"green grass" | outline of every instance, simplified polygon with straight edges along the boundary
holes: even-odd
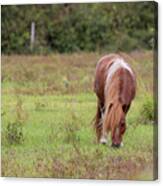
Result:
[[[97,55],[89,54],[81,54],[78,56],[58,56],[44,57],[44,59],[52,59],[53,63],[47,62],[46,64],[37,61],[43,59],[38,57],[25,58],[23,57],[12,57],[4,56],[2,59],[2,74],[4,78],[2,85],[2,176],[35,177],[75,178],[117,179],[140,179],[153,180],[153,166],[154,161],[153,156],[153,124],[141,123],[140,119],[142,103],[146,94],[142,87],[139,84],[138,93],[127,116],[127,130],[124,137],[124,147],[116,150],[110,147],[111,143],[110,137],[108,146],[103,146],[96,143],[95,130],[94,132],[92,121],[96,111],[96,97],[92,90],[93,78],[93,73],[96,61],[92,62]],[[24,139],[20,144],[10,144],[7,139],[6,134],[7,126],[9,122],[13,122],[21,119]],[[37,76],[26,76],[26,71],[36,72]],[[145,75],[143,82],[149,90],[149,86],[150,78],[147,82]],[[48,89],[53,81],[57,89]],[[64,67],[58,62],[63,58]],[[70,86],[64,85],[64,81],[69,81]],[[21,66],[27,66],[25,70]],[[84,74],[88,75],[84,80]],[[20,99],[22,104],[18,106]],[[56,70],[61,72],[55,74]],[[74,58],[78,61],[76,64]],[[20,60],[22,60],[22,64],[20,65]],[[83,63],[80,61],[88,61]],[[43,75],[45,70],[45,78]],[[32,66],[31,60],[34,64]]]

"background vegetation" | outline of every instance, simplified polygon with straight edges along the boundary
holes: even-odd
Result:
[[[118,50],[123,51],[130,51],[134,49],[153,49],[155,35],[156,13],[156,4],[153,2],[129,2],[127,3],[105,3],[83,4],[71,4],[49,5],[26,5],[2,6],[2,23],[1,21],[2,29],[2,53],[9,54],[15,53],[19,54],[36,53],[60,52],[61,53],[66,52],[93,51],[114,51]],[[36,36],[35,45],[33,50],[30,49],[30,37],[31,23],[34,21],[36,25]]]

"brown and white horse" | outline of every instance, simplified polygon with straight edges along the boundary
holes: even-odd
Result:
[[[107,135],[109,131],[111,131],[112,145],[114,147],[118,147],[122,146],[122,137],[125,132],[126,128],[126,123],[125,118],[131,104],[131,102],[135,96],[136,88],[136,79],[134,73],[131,68],[120,55],[116,54],[111,54],[105,56],[100,59],[96,67],[95,79],[94,86],[94,90],[97,96],[98,100],[96,117],[95,126],[97,137],[98,142],[105,144],[107,143]]]

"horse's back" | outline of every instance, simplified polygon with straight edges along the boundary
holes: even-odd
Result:
[[[134,99],[136,91],[136,84],[135,75],[132,71],[133,74],[132,74],[128,71],[125,69],[123,70],[125,70],[122,75],[123,75],[123,79],[121,79],[120,86],[121,90],[120,88],[120,100],[122,103],[123,105],[123,103],[129,105],[131,101],[132,100]]]
[[[107,76],[107,72],[110,66],[111,66],[115,59],[119,57],[119,55],[115,54],[108,54],[110,55],[106,55],[99,60],[96,67],[95,78],[94,86],[94,90],[99,99],[103,100],[104,98],[104,94],[105,84]]]
[[[108,81],[107,83],[108,85],[104,88],[106,88],[105,93],[105,98],[112,99],[118,99],[121,103],[123,105],[130,105],[130,103],[133,99],[135,97],[136,85],[135,75],[134,75],[133,71],[129,71],[128,69],[122,67],[118,69],[113,76],[110,83]],[[108,86],[108,90],[107,88]]]
[[[109,54],[111,55],[107,55],[101,58],[97,64],[96,69],[95,79],[94,88],[96,94],[101,101],[104,102],[106,89],[109,85],[110,88],[113,84],[114,88],[116,85],[119,86],[121,95],[120,96],[123,102],[125,99],[127,102],[134,97],[135,93],[135,76],[132,70],[128,65],[127,63],[123,63],[123,61],[124,61],[122,57],[116,54]],[[119,78],[114,78],[114,77],[118,77]],[[128,92],[128,96],[127,94]]]

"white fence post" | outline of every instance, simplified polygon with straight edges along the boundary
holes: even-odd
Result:
[[[35,22],[32,22],[31,25],[31,38],[30,45],[32,51],[34,47],[35,37]]]

